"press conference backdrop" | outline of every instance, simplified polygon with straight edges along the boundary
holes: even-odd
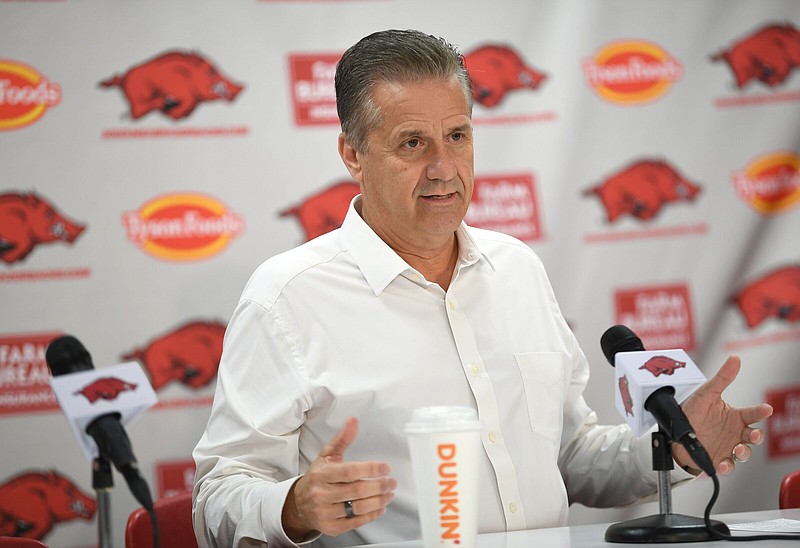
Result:
[[[87,546],[96,542],[96,498],[87,461],[49,389],[44,352],[49,341],[65,332],[79,337],[100,367],[131,361],[142,365],[160,401],[128,428],[136,454],[156,497],[191,488],[193,471],[190,455],[208,416],[225,326],[246,280],[261,261],[338,226],[356,188],[335,151],[338,131],[332,79],[340,53],[363,36],[385,28],[415,28],[446,38],[461,48],[475,84],[475,192],[467,222],[519,236],[543,258],[565,315],[593,365],[586,397],[604,423],[623,422],[613,405],[613,371],[600,353],[599,338],[607,326],[623,322],[639,334],[648,349],[684,347],[708,376],[731,354],[741,355],[745,367],[726,399],[739,406],[767,400],[775,406],[766,444],[731,477],[724,477],[717,512],[776,508],[779,479],[800,463],[800,5],[794,0],[593,1],[316,1],[194,0],[188,1],[0,1],[0,412],[0,534],[37,537],[56,547]],[[598,510],[572,506],[572,524],[623,519],[656,512],[655,502],[624,509]],[[707,480],[674,491],[676,512],[700,515],[712,491]],[[137,505],[118,474],[112,500],[115,545],[122,546],[123,523]],[[124,385],[105,397],[125,397]]]

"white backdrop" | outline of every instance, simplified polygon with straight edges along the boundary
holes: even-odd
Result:
[[[778,412],[766,425],[769,442],[732,476],[724,478],[716,512],[776,508],[779,478],[800,465],[800,254],[797,247],[800,230],[800,4],[793,0],[594,1],[330,1],[184,0],[130,2],[106,0],[1,1],[0,12],[0,534],[36,536],[54,547],[88,546],[96,542],[96,521],[66,514],[54,520],[47,510],[66,504],[66,480],[88,496],[83,508],[92,510],[91,469],[48,389],[44,350],[51,339],[67,332],[81,339],[100,368],[133,358],[149,373],[160,402],[127,429],[146,477],[157,497],[191,486],[190,454],[206,423],[222,332],[248,276],[261,261],[339,223],[353,187],[335,149],[338,127],[332,107],[332,71],[339,54],[362,36],[386,28],[418,28],[459,45],[483,94],[476,106],[476,194],[468,220],[522,237],[544,260],[563,310],[594,367],[587,398],[605,423],[622,422],[612,400],[613,372],[599,349],[600,334],[613,323],[627,323],[653,348],[683,346],[710,376],[731,352],[743,357],[743,372],[725,397],[737,406],[769,400]],[[598,510],[572,506],[571,523],[610,521],[658,512],[654,502],[623,509]],[[711,483],[702,480],[673,492],[675,511],[700,516],[711,493]],[[126,517],[137,505],[119,474],[112,501],[115,544],[122,547]],[[31,498],[32,485],[51,485],[44,500]],[[121,86],[102,86],[117,74]]]

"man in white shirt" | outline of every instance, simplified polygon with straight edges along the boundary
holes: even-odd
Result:
[[[528,246],[506,235],[467,227],[463,222],[473,189],[472,92],[460,54],[445,41],[414,31],[383,31],[364,38],[343,55],[336,72],[337,107],[342,126],[338,147],[345,166],[361,188],[341,228],[264,262],[251,277],[228,326],[212,412],[206,430],[196,449],[195,526],[200,546],[288,545],[316,540],[329,547],[420,538],[404,425],[414,408],[430,405],[472,405],[483,423],[479,531],[488,532],[565,525],[570,502],[597,506],[626,505],[657,491],[651,466],[649,437],[637,439],[626,425],[601,426],[581,396],[590,375],[587,360],[562,316],[540,260]],[[731,357],[683,407],[722,474],[750,456],[749,444],[762,442],[763,431],[749,427],[772,413],[768,404],[739,409],[729,407],[720,393],[738,374],[739,360]],[[681,468],[694,464],[679,446],[674,457]],[[673,476],[676,482],[693,476],[679,468]]]

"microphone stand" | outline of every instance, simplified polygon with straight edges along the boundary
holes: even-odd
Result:
[[[703,518],[672,513],[672,505],[670,471],[674,468],[670,437],[660,428],[652,434],[652,450],[653,470],[658,472],[658,489],[660,513],[610,525],[606,531],[605,540],[609,542],[626,543],[663,543],[709,541],[719,539],[709,532]],[[723,523],[712,519],[712,524],[716,530],[729,534],[729,528]]]
[[[113,478],[110,464],[108,460],[102,456],[98,456],[92,463],[92,484],[97,496],[98,506],[98,548],[112,548],[112,537],[110,497],[113,486]]]

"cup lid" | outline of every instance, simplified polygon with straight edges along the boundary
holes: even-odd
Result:
[[[414,409],[411,418],[406,424],[405,433],[421,433],[450,431],[481,430],[481,424],[478,419],[476,410],[466,406],[430,406]]]

